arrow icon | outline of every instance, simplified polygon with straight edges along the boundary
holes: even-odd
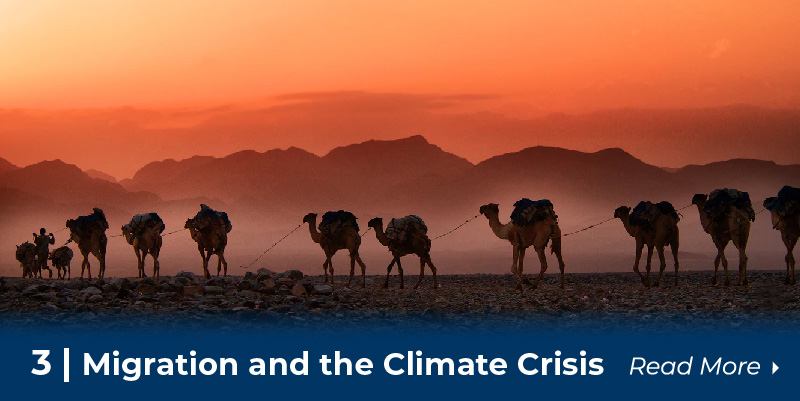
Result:
[[[772,363],[772,372],[773,376],[779,369],[779,366],[773,362]]]

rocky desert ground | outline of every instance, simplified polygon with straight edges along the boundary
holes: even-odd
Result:
[[[0,278],[0,327],[7,330],[39,324],[58,324],[66,328],[93,324],[105,327],[156,325],[167,327],[178,324],[213,322],[219,328],[253,325],[330,326],[334,321],[346,325],[357,323],[375,324],[385,327],[423,325],[439,326],[443,329],[509,327],[518,329],[552,327],[588,330],[625,323],[626,327],[652,328],[669,327],[726,326],[745,329],[769,325],[790,330],[800,327],[800,287],[784,285],[782,271],[751,271],[749,287],[711,285],[713,272],[684,272],[679,287],[674,287],[674,275],[665,273],[660,287],[644,288],[633,273],[567,274],[565,290],[558,288],[557,275],[548,275],[538,289],[527,288],[522,292],[516,289],[512,275],[445,275],[439,277],[440,288],[432,289],[432,278],[428,274],[419,289],[412,289],[418,277],[406,274],[406,288],[400,290],[398,276],[392,275],[389,289],[382,289],[384,277],[368,276],[363,290],[358,276],[350,288],[345,288],[346,276],[336,276],[336,287],[324,284],[322,276],[305,276],[299,271],[274,272],[262,269],[242,276],[206,279],[189,272],[161,278],[113,278],[86,280],[74,278],[70,280]],[[736,273],[730,278],[736,283]]]

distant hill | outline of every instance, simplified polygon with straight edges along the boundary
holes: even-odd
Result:
[[[0,174],[13,170],[17,169],[18,167],[16,166],[4,159],[0,158]]]
[[[108,174],[98,170],[92,169],[87,169],[89,170],[85,170],[85,172],[89,177],[104,180],[109,182],[116,183],[118,182],[116,178]]]
[[[153,204],[159,201],[158,197],[150,193],[139,192],[133,193],[126,190],[118,184],[91,177],[76,166],[58,160],[41,162],[28,166],[0,173],[0,188],[12,189],[24,193],[58,204],[89,204],[98,205],[109,204],[122,208],[131,207],[141,204]],[[11,206],[9,198],[2,201],[7,207]]]

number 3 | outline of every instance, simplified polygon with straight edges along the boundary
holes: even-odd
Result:
[[[51,364],[45,359],[49,356],[50,352],[49,350],[33,350],[32,353],[34,355],[38,355],[40,356],[37,363],[44,367],[41,369],[32,369],[31,373],[35,375],[45,375],[49,373],[51,369]]]

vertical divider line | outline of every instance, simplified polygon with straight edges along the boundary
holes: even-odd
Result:
[[[64,348],[64,383],[69,383],[69,348]]]

